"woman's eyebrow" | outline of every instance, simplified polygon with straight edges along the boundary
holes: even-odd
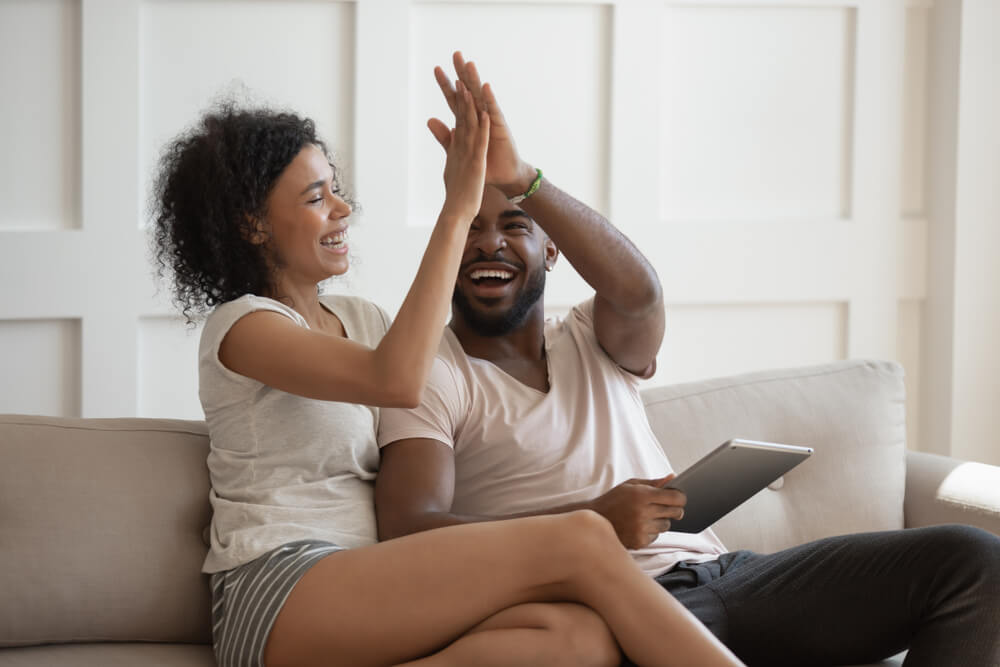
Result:
[[[324,179],[313,182],[308,185],[300,194],[300,196],[306,193],[315,188],[324,186],[328,182]]]

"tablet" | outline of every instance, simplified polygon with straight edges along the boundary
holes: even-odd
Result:
[[[814,449],[806,447],[737,439],[733,439],[723,444],[705,456],[668,483],[665,488],[677,488],[687,495],[683,519],[671,521],[670,531],[697,533],[706,529],[755,494],[810,456]]]

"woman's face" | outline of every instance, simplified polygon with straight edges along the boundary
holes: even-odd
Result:
[[[303,148],[279,177],[267,200],[267,226],[269,233],[265,241],[265,247],[278,272],[279,280],[314,285],[331,276],[345,273],[349,267],[347,237],[348,224],[346,218],[351,212],[350,206],[334,193],[333,170],[323,152],[313,144]]]

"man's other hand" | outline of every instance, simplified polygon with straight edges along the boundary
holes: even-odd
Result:
[[[656,479],[630,479],[618,485],[589,503],[589,508],[599,513],[612,523],[621,542],[628,549],[644,548],[653,542],[660,533],[668,531],[672,520],[683,518],[686,495],[679,490],[662,488],[676,476],[671,474],[665,477]]]

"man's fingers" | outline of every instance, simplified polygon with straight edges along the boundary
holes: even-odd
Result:
[[[491,117],[491,121],[494,125],[501,126],[505,126],[505,119],[494,94],[491,84],[487,83],[482,86],[482,96],[485,106]]]
[[[665,484],[674,479],[676,475],[672,473],[663,477],[648,479],[640,479],[636,478],[629,480],[629,483],[636,483],[659,488],[663,488]]]
[[[657,488],[655,489],[650,489],[650,494],[646,501],[652,504],[675,507],[683,507],[686,503],[686,495],[680,490],[668,488]]]

